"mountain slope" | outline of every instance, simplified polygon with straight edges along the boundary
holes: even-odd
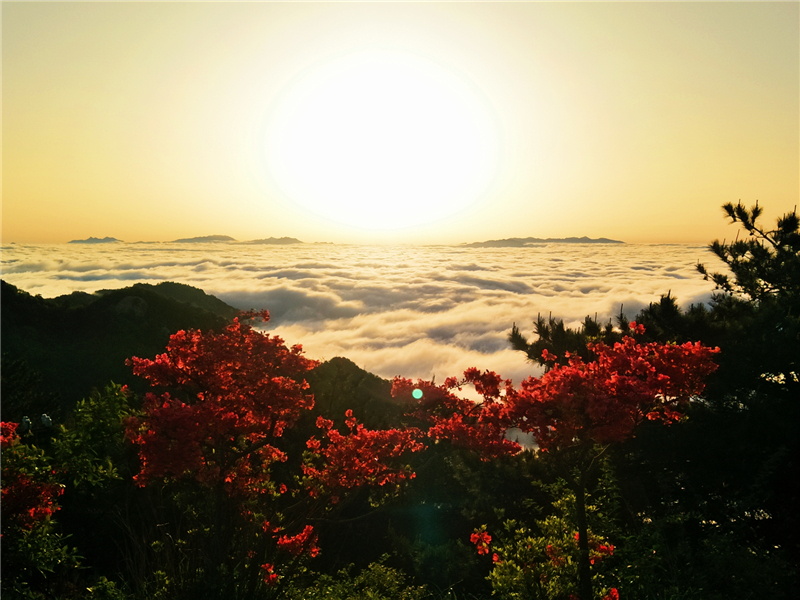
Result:
[[[0,299],[2,303],[0,337],[3,355],[3,418],[19,420],[22,415],[7,414],[13,409],[14,399],[8,387],[15,369],[21,369],[23,364],[40,375],[44,393],[59,395],[61,407],[71,408],[76,401],[89,394],[93,387],[102,387],[112,380],[139,389],[144,387],[123,362],[131,356],[152,357],[164,350],[170,335],[181,329],[213,329],[223,327],[238,311],[216,298],[194,288],[177,284],[137,285],[117,290],[105,290],[96,294],[76,293],[51,299],[31,295],[3,281]]]

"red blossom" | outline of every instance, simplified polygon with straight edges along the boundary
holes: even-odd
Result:
[[[20,444],[20,438],[16,431],[19,424],[12,422],[0,422],[0,447],[4,452],[2,463],[2,488],[0,492],[0,505],[2,506],[3,520],[10,523],[14,523],[29,530],[38,522],[48,519],[60,508],[56,502],[56,498],[63,494],[64,488],[60,484],[37,480],[26,471],[23,458],[22,465],[15,459],[24,457],[25,444]],[[21,447],[24,454],[17,454]],[[54,475],[55,471],[51,469],[50,476]]]
[[[392,395],[409,403],[415,402],[412,395],[413,389],[422,389],[423,395],[413,416],[432,423],[427,435],[432,439],[445,440],[478,451],[486,459],[520,451],[520,445],[505,438],[505,432],[511,426],[505,404],[509,396],[515,393],[510,380],[503,380],[495,372],[487,371],[482,373],[474,368],[465,371],[463,379],[448,378],[441,387],[421,380],[416,382],[404,378],[396,377],[393,382]],[[483,397],[483,402],[475,402],[456,396],[452,390],[460,390],[465,384],[472,384]]]
[[[519,451],[519,445],[504,438],[507,429],[514,426],[533,434],[539,447],[544,451],[584,443],[609,443],[621,441],[631,436],[636,426],[645,418],[670,423],[681,418],[683,405],[703,391],[705,378],[717,368],[711,358],[720,349],[704,347],[700,343],[670,344],[641,344],[628,337],[610,347],[601,343],[587,346],[597,359],[586,364],[577,356],[570,356],[568,365],[555,365],[540,378],[528,377],[517,389],[491,372],[479,373],[476,368],[465,371],[463,380],[448,378],[442,386],[395,377],[392,393],[410,403],[412,389],[421,388],[424,393],[413,415],[433,423],[428,433],[431,438],[442,439],[480,452],[485,459]],[[482,403],[457,397],[453,391],[470,382],[483,397]],[[640,334],[644,327],[633,324],[632,331]],[[542,356],[548,361],[555,358],[545,351]]]
[[[421,436],[419,430],[413,428],[384,430],[368,430],[352,416],[352,410],[347,410],[345,423],[351,432],[344,434],[332,427],[332,422],[321,417],[317,418],[317,426],[325,431],[325,444],[313,438],[307,441],[306,446],[315,453],[315,457],[306,461],[302,469],[307,478],[309,491],[315,496],[322,489],[330,491],[353,488],[364,485],[379,486],[396,483],[404,479],[414,477],[414,473],[404,468],[394,466],[390,463],[407,452],[416,452],[423,449],[423,445],[416,440]],[[322,461],[322,465],[318,465],[318,459]]]
[[[523,430],[533,433],[540,448],[545,450],[587,442],[608,443],[621,441],[631,436],[634,429],[644,418],[670,423],[681,417],[680,409],[691,397],[702,392],[705,378],[717,368],[711,359],[718,350],[691,343],[677,345],[652,343],[640,344],[629,337],[611,347],[604,344],[590,344],[588,349],[596,355],[596,361],[585,363],[578,357],[571,357],[568,365],[554,367],[540,378],[528,378],[522,382],[519,393],[510,397],[509,408],[513,421]]]
[[[329,430],[333,425],[333,421],[326,419],[322,416],[318,416],[316,422],[317,428]]]
[[[557,355],[550,352],[547,349],[543,349],[541,356],[543,361],[546,363],[556,363],[558,359]]]
[[[563,567],[566,563],[565,555],[576,551],[578,547],[579,533],[576,531],[573,537],[574,543],[570,543],[568,548],[548,544],[545,551],[552,565],[556,567]],[[588,535],[589,559],[591,565],[613,555],[614,546],[611,544],[602,543],[589,532]]]
[[[8,422],[0,422],[0,449],[5,449],[16,443],[20,439],[16,431],[20,423]]]
[[[302,379],[303,373],[317,364],[301,355],[301,346],[287,348],[280,337],[269,337],[236,319],[220,332],[180,331],[172,336],[165,352],[153,360],[134,357],[128,361],[136,375],[142,376],[155,386],[168,388],[180,394],[180,399],[167,392],[147,394],[144,401],[144,418],[127,420],[127,436],[138,446],[142,467],[135,481],[143,486],[153,479],[191,477],[210,487],[222,481],[230,494],[252,495],[264,492],[271,464],[286,460],[285,454],[274,445],[285,429],[294,425],[302,411],[313,407],[313,397],[305,392],[308,386]]]
[[[30,529],[38,522],[50,518],[60,507],[56,504],[55,498],[63,494],[63,487],[54,483],[37,482],[25,473],[9,473],[4,470],[2,491],[0,491],[0,498],[4,519],[15,522],[25,528]]]
[[[313,532],[313,527],[308,524],[300,534],[293,536],[289,536],[285,535],[280,537],[277,542],[278,548],[293,555],[298,556],[304,553],[308,553],[312,557],[316,557],[319,553],[319,549],[316,545],[317,537]]]
[[[614,546],[610,544],[597,544],[593,546],[591,544],[591,539],[590,541],[590,563],[593,564],[602,560],[605,558],[613,555]]]
[[[274,571],[274,567],[271,563],[266,563],[260,566],[264,573],[263,581],[268,585],[271,586],[277,583],[279,577]]]
[[[470,539],[471,542],[476,545],[478,554],[489,554],[489,546],[492,538],[486,531],[481,529],[482,530],[477,530],[471,534]]]

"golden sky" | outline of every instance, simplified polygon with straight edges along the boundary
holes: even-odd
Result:
[[[704,242],[736,234],[722,219],[721,203],[760,200],[769,221],[797,205],[800,192],[800,3],[268,3],[35,3],[3,1],[2,6],[2,243],[54,243],[93,236],[135,241],[221,234],[244,240],[291,235],[304,241],[450,243],[512,237],[602,236],[633,242]]]

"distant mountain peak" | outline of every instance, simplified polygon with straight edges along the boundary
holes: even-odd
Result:
[[[67,243],[74,244],[91,244],[114,243],[119,243],[123,241],[112,237],[108,237],[100,238],[90,237],[82,240],[72,240]]]
[[[204,243],[227,242],[235,242],[236,240],[230,236],[220,235],[210,235],[206,236],[202,236],[189,238],[185,238],[174,240],[170,243]]]
[[[290,237],[282,237],[280,238],[270,237],[265,239],[260,239],[243,242],[245,244],[251,244],[278,245],[301,244],[304,242],[296,238]]]
[[[533,237],[521,238],[511,238],[496,240],[491,240],[480,242],[466,243],[461,245],[468,247],[519,247],[532,246],[542,244],[612,244],[623,244],[626,242],[604,238],[590,238],[586,236],[580,237],[552,238],[537,238]]]

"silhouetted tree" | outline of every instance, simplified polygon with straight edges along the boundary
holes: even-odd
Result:
[[[757,203],[748,210],[740,201],[735,207],[732,203],[723,204],[723,209],[733,224],[739,222],[748,234],[748,240],[736,240],[730,244],[716,240],[710,245],[710,249],[727,265],[734,277],[734,282],[724,273],[709,273],[703,264],[697,264],[698,271],[716,284],[717,288],[726,293],[744,294],[755,302],[779,301],[790,314],[796,316],[800,307],[800,221],[795,210],[778,219],[774,230],[766,230],[757,222],[764,210]]]
[[[611,321],[602,326],[596,318],[586,316],[580,327],[576,329],[566,327],[562,319],[553,318],[551,314],[546,320],[540,313],[534,323],[534,332],[538,339],[529,343],[514,323],[508,337],[512,348],[526,353],[530,361],[537,363],[548,371],[554,363],[543,359],[541,354],[545,351],[558,357],[556,364],[567,365],[569,355],[578,355],[584,360],[591,360],[592,356],[587,346],[591,342],[602,342],[611,344],[621,341],[623,336],[622,332],[628,330],[628,321],[621,310],[617,320],[620,329],[615,329]]]

